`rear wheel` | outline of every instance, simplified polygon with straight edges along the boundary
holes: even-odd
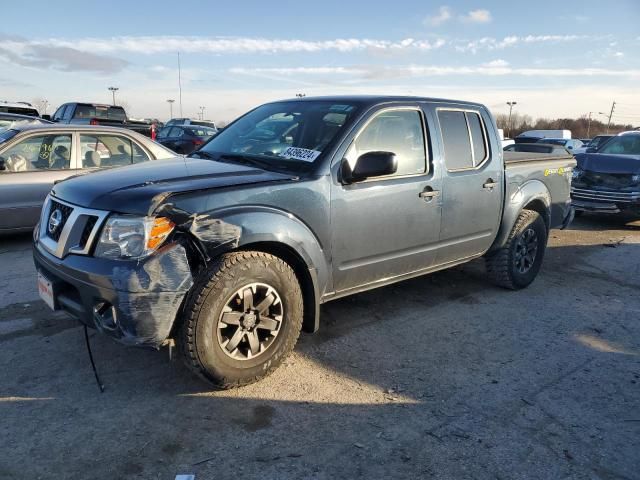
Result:
[[[521,289],[532,283],[541,268],[547,241],[547,231],[545,223],[539,213],[531,210],[523,210],[519,216],[510,234],[504,247],[490,254],[485,258],[488,276],[495,285],[510,289]]]
[[[254,382],[274,371],[295,346],[301,327],[303,315],[302,293],[295,274],[289,265],[279,258],[262,252],[237,252],[222,256],[194,287],[185,307],[185,313],[179,336],[179,345],[188,367],[220,388],[231,388]]]

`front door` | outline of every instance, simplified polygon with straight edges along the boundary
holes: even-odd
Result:
[[[0,156],[3,160],[4,170],[0,170],[0,230],[7,230],[29,228],[35,226],[38,221],[42,205],[55,181],[64,179],[73,174],[74,163],[72,134],[55,132],[30,136],[17,142],[0,151]]]
[[[439,237],[441,210],[439,193],[441,189],[440,173],[429,159],[427,124],[423,113],[417,105],[379,109],[362,122],[360,129],[349,145],[343,160],[353,167],[359,155],[372,151],[383,151],[395,153],[399,166],[395,174],[350,184],[344,184],[334,177],[331,205],[333,273],[334,290],[338,292],[378,282],[432,266],[435,259],[435,250]]]

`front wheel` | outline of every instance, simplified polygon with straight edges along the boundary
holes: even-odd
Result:
[[[188,366],[198,374],[220,388],[231,388],[254,382],[268,375],[278,367],[294,347],[301,329],[303,314],[302,294],[296,275],[290,266],[278,257],[261,252],[235,252],[220,257],[195,285],[186,302],[183,319],[178,337],[180,349]]]
[[[541,267],[547,242],[547,229],[545,223],[539,213],[531,210],[523,210],[519,216],[509,235],[506,244],[498,250],[486,256],[485,260],[488,276],[493,283],[501,287],[515,290],[527,287],[536,277]]]

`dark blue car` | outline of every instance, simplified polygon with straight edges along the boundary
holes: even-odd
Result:
[[[576,154],[577,166],[573,172],[573,176],[571,193],[572,203],[577,212],[588,211],[606,213],[618,213],[622,212],[640,214],[640,131],[624,132],[612,138],[595,152]]]
[[[217,129],[203,126],[190,125],[188,126],[168,126],[160,130],[157,137],[157,142],[179,154],[189,154],[196,150],[217,133]]]

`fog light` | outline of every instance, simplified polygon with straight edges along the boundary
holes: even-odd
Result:
[[[95,304],[93,308],[93,315],[96,327],[101,328],[107,330],[115,330],[117,327],[117,321],[115,309],[110,303],[104,301],[100,301]]]

